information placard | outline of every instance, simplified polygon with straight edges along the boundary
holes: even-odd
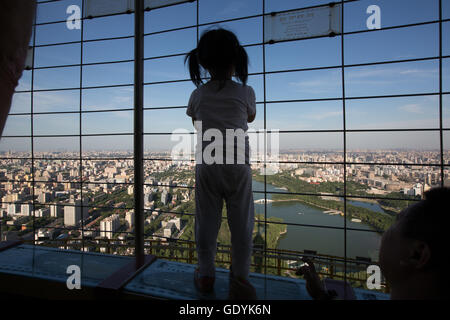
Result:
[[[307,9],[303,9],[292,11],[272,14],[264,16],[265,22],[265,42],[291,40],[341,33],[341,4],[336,4],[333,6],[327,6]]]

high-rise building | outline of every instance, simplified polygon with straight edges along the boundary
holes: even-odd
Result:
[[[117,231],[120,226],[119,214],[114,214],[100,221],[100,235],[101,237],[105,237],[109,239],[113,239],[113,232]]]
[[[34,207],[32,203],[26,203],[21,205],[21,211],[20,215],[25,216],[30,216],[32,213],[34,209]]]
[[[126,219],[125,217],[128,227],[131,228],[134,226],[134,210],[131,210],[126,212]]]
[[[42,217],[49,216],[50,212],[49,208],[40,208],[42,209],[35,210],[33,214],[34,214],[35,217]]]
[[[64,206],[64,225],[67,226],[76,226],[80,223],[81,219],[85,219],[88,215],[88,207],[85,207],[81,208],[81,202],[78,198],[78,200],[72,200],[69,204],[71,205],[68,205]],[[83,202],[84,207],[88,204],[86,198]]]
[[[46,203],[50,202],[52,197],[51,193],[47,192],[42,192],[38,197],[38,201],[41,203]]]
[[[161,201],[165,206],[169,201],[170,203],[171,198],[171,194],[165,189],[164,189],[161,195]]]
[[[20,204],[14,203],[10,204],[9,203],[7,209],[8,215],[16,215],[20,213]]]
[[[62,206],[57,204],[52,204],[54,205],[50,205],[50,216],[52,217],[56,217],[56,218],[62,215],[63,211],[63,210]]]
[[[135,186],[132,185],[128,186],[127,191],[128,195],[132,195],[134,191],[134,187]]]

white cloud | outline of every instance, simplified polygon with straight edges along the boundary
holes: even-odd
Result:
[[[241,11],[242,11],[242,9],[246,7],[245,1],[230,1],[232,2],[228,2],[228,4],[221,12],[222,15],[228,15],[237,13]]]
[[[306,115],[305,118],[316,120],[320,121],[326,118],[341,117],[342,117],[342,111],[331,111],[329,112],[318,113],[314,114]]]
[[[423,114],[424,112],[424,107],[419,104],[405,104],[407,105],[400,106],[398,109],[401,111],[418,114]]]

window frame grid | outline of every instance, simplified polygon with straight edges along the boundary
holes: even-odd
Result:
[[[444,160],[444,151],[443,134],[450,129],[443,126],[443,95],[450,94],[450,92],[444,92],[442,80],[443,59],[450,58],[443,55],[442,32],[442,24],[450,19],[442,19],[442,0],[439,0],[439,19],[430,21],[385,27],[378,30],[360,30],[345,32],[344,27],[344,7],[348,3],[360,0],[341,0],[336,3],[341,3],[342,27],[342,33],[336,36],[341,38],[341,65],[331,66],[266,71],[265,45],[274,43],[269,41],[264,42],[264,17],[268,15],[265,10],[265,0],[261,0],[263,4],[262,14],[253,15],[199,24],[199,1],[196,1],[196,25],[169,29],[155,32],[144,33],[142,37],[174,31],[196,28],[197,43],[199,39],[199,27],[240,20],[244,20],[257,17],[262,17],[263,34],[263,42],[244,45],[246,47],[261,46],[263,57],[263,70],[248,75],[263,75],[263,101],[257,101],[264,106],[264,129],[267,129],[266,105],[272,103],[319,101],[342,101],[343,115],[343,130],[284,130],[279,133],[326,132],[343,133],[343,140],[344,146],[342,151],[344,155],[342,162],[298,161],[280,161],[280,163],[325,164],[342,164],[344,168],[344,194],[339,196],[344,197],[344,228],[334,227],[344,230],[344,281],[347,274],[347,230],[356,231],[371,231],[351,228],[347,228],[347,198],[367,198],[362,196],[347,195],[347,165],[368,165],[375,166],[392,165],[434,167],[440,167],[440,185],[444,185],[444,170],[447,165]],[[136,130],[132,133],[116,133],[82,134],[82,114],[89,113],[125,111],[135,110],[135,108],[127,108],[106,110],[82,110],[82,93],[84,89],[112,88],[117,87],[130,87],[136,84],[124,84],[100,86],[82,86],[83,66],[111,64],[126,62],[136,62],[136,59],[83,63],[83,43],[88,42],[134,38],[135,35],[83,40],[83,23],[86,18],[81,18],[81,40],[51,44],[36,45],[36,26],[59,23],[64,21],[46,22],[33,25],[33,47],[44,47],[80,43],[80,64],[76,64],[57,66],[31,67],[31,90],[16,91],[16,93],[31,93],[31,113],[13,113],[9,115],[30,115],[31,121],[31,135],[3,136],[7,138],[31,138],[31,158],[0,157],[0,160],[26,159],[31,160],[32,176],[32,188],[33,206],[36,202],[35,195],[35,184],[43,182],[35,180],[35,160],[68,160],[72,158],[45,158],[35,157],[34,144],[34,138],[45,137],[79,137],[80,157],[75,160],[80,161],[79,169],[80,181],[74,182],[80,184],[81,201],[83,198],[83,184],[102,183],[106,182],[83,182],[83,161],[90,160],[130,160],[134,158],[83,158],[82,137],[87,136],[95,136],[136,135]],[[348,35],[404,28],[431,24],[439,24],[439,56],[410,59],[390,60],[346,65],[344,53],[345,47],[344,37]],[[347,132],[410,132],[412,131],[431,131],[440,133],[440,163],[422,164],[369,162],[365,163],[347,161]],[[439,61],[439,92],[407,94],[379,95],[356,97],[346,97],[345,84],[345,68],[422,61],[436,61]],[[358,100],[380,98],[413,97],[416,96],[439,96],[439,128],[397,129],[346,129],[346,100]],[[266,74],[322,70],[337,69],[341,70],[342,97],[338,98],[275,100],[269,102],[266,98]],[[67,114],[79,114],[79,135],[34,135],[33,116],[43,114]],[[34,89],[34,70],[66,67],[80,67],[80,86],[75,88],[49,89]],[[34,112],[34,92],[59,91],[66,90],[79,90],[79,111],[45,112]],[[266,176],[264,176],[264,191],[253,191],[253,193],[264,193],[264,199],[267,199],[267,194],[274,194],[319,195],[314,193],[267,192]],[[182,82],[187,82],[191,79],[148,82],[144,82],[142,87],[159,84]],[[178,56],[183,56],[187,53],[149,57],[143,57],[142,61]],[[170,106],[168,107],[143,107],[142,110],[183,108],[187,106]],[[170,161],[165,159],[146,158],[144,153],[138,162],[151,161]],[[314,6],[280,11],[286,12],[316,7],[324,7],[330,4],[323,4]],[[267,201],[265,201],[264,210],[265,220],[254,222],[275,223],[267,221]],[[82,239],[82,247],[84,252],[84,224],[82,219],[81,225]],[[142,136],[151,135],[166,135],[171,133],[148,133],[142,132]],[[319,226],[285,223],[291,225],[328,228],[327,226]],[[36,235],[35,222],[35,215],[33,212],[33,234]],[[59,1],[59,0],[40,1],[37,5]],[[117,185],[133,185],[133,182],[127,183],[107,183]],[[307,39],[278,41],[276,43],[283,42],[308,40]],[[384,197],[366,197],[372,199],[393,199]],[[271,162],[265,160],[254,162],[266,164]],[[127,13],[120,13],[102,16],[122,15]],[[176,213],[182,215],[194,215],[191,213]],[[277,249],[265,249],[265,260],[267,251]],[[324,38],[329,36],[310,37],[313,38]],[[265,263],[265,273],[267,273],[267,263]],[[412,201],[416,200],[394,199],[399,200]],[[83,200],[80,207],[83,208]]]

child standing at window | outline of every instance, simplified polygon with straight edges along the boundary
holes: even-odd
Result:
[[[252,175],[249,160],[249,146],[247,133],[248,127],[247,123],[254,120],[256,113],[255,93],[251,87],[246,85],[248,74],[248,55],[232,32],[222,29],[214,29],[203,34],[196,48],[187,54],[185,61],[188,62],[191,80],[198,87],[192,92],[188,105],[187,111],[202,139],[197,141],[196,151],[195,186],[196,209],[195,234],[198,257],[198,267],[195,271],[194,282],[198,292],[207,293],[214,291],[216,242],[222,219],[223,200],[226,204],[228,223],[231,234],[232,252],[232,270],[230,274],[230,299],[256,299],[256,293],[248,278],[252,251],[252,236],[254,224],[254,205],[252,191]],[[225,139],[231,128],[233,132],[244,132],[243,139]],[[201,67],[210,74],[210,81],[203,83],[201,78]],[[207,131],[223,133],[223,140],[216,136],[208,135]],[[231,79],[234,74],[242,83],[237,83]],[[210,148],[209,144],[214,144],[217,148]],[[207,153],[213,149],[214,154]]]

